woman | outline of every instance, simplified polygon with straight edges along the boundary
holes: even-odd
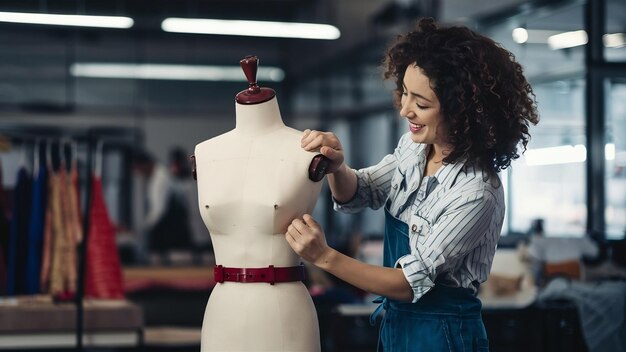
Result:
[[[408,121],[408,132],[402,136],[394,153],[386,156],[377,165],[355,171],[346,165],[340,140],[330,132],[304,131],[301,147],[310,151],[317,150],[331,160],[329,183],[337,211],[354,212],[366,207],[376,209],[384,205],[386,217],[385,226],[384,267],[371,266],[341,254],[327,245],[323,230],[309,214],[293,221],[286,234],[287,241],[301,257],[324,270],[364,290],[383,296],[384,315],[380,339],[385,351],[409,351],[488,350],[487,336],[480,316],[481,304],[476,295],[479,284],[487,279],[504,218],[504,191],[497,174],[518,157],[518,144],[524,151],[529,139],[529,123],[536,124],[538,120],[533,91],[512,54],[491,40],[464,27],[440,27],[431,19],[421,19],[413,31],[399,37],[386,53],[384,77],[396,82],[395,98],[400,108],[400,115]]]

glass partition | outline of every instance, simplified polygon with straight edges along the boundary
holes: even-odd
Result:
[[[607,101],[607,116],[605,153],[606,163],[605,179],[606,185],[606,206],[605,210],[606,230],[606,235],[608,239],[623,239],[626,233],[626,80],[611,83]]]

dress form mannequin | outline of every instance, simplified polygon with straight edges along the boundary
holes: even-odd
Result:
[[[200,213],[211,235],[217,264],[225,267],[240,268],[292,267],[300,265],[300,259],[285,240],[286,229],[293,219],[313,211],[322,183],[309,180],[309,167],[315,155],[300,148],[301,132],[283,125],[276,97],[271,89],[256,86],[256,57],[241,60],[251,88],[238,94],[236,106],[236,128],[231,131],[198,144],[195,149]],[[301,281],[268,283],[264,282],[225,282],[216,284],[209,298],[203,321],[201,348],[203,352],[214,351],[320,351],[319,330],[316,311],[307,289]],[[244,65],[254,66],[252,78]]]

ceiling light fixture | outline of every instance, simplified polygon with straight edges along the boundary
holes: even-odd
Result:
[[[588,38],[586,31],[582,30],[573,31],[565,32],[551,36],[546,40],[551,50],[556,50],[570,48],[587,44]]]
[[[521,27],[513,29],[512,34],[513,39],[516,43],[521,44],[525,43],[528,44],[546,44],[549,37],[563,32],[559,31],[549,30],[533,29],[529,29]]]
[[[56,14],[32,13],[4,12],[0,12],[0,22],[49,25],[70,26],[90,27],[127,29],[134,25],[134,21],[132,18],[119,16],[104,16],[82,15]]]
[[[528,31],[524,28],[519,27],[512,30],[512,37],[515,42],[519,44],[521,44],[527,42],[529,35],[528,36]]]
[[[611,160],[615,160],[616,152],[616,147],[614,143],[608,143],[606,144],[605,145],[605,159],[611,161]]]
[[[584,162],[586,159],[587,153],[586,146],[579,144],[574,146],[570,145],[565,145],[554,147],[531,149],[526,150],[524,154],[525,161],[527,166],[550,165]]]
[[[604,34],[603,37],[603,43],[605,47],[610,48],[618,48],[626,46],[626,33],[613,33],[611,34]]]
[[[247,81],[241,70],[241,66],[184,65],[168,64],[144,64],[122,63],[75,63],[70,66],[70,74],[77,77],[131,79],[166,80],[214,81]],[[257,80],[264,81],[279,82],[283,80],[285,75],[283,70],[277,67],[263,66],[258,69]]]
[[[518,27],[512,30],[512,37],[515,42],[519,44],[548,44],[552,50],[556,50],[575,47],[587,44],[588,40],[587,33],[583,30],[564,32],[551,30],[531,29],[527,29],[522,27]],[[626,33],[611,33],[602,35],[604,47],[611,48],[620,48],[626,46]]]
[[[312,39],[333,40],[338,39],[341,35],[339,29],[334,26],[325,24],[261,21],[237,20],[200,19],[184,18],[166,18],[161,25],[162,29],[167,32],[203,34],[246,36]]]
[[[587,150],[585,146],[581,144],[575,145],[564,145],[553,147],[530,149],[526,150],[524,154],[525,161],[527,166],[552,165],[572,163],[577,163],[586,161],[587,154]],[[622,152],[616,153],[616,147],[614,143],[607,143],[604,148],[605,158],[608,161],[615,161],[626,160],[626,153]]]

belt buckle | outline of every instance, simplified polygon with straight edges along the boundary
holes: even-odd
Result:
[[[241,268],[239,272],[236,273],[236,282],[239,282],[246,283],[247,281],[248,276],[251,275],[246,272],[246,268]]]
[[[223,283],[224,281],[224,269],[222,265],[217,265],[214,269],[214,279],[216,283]]]

